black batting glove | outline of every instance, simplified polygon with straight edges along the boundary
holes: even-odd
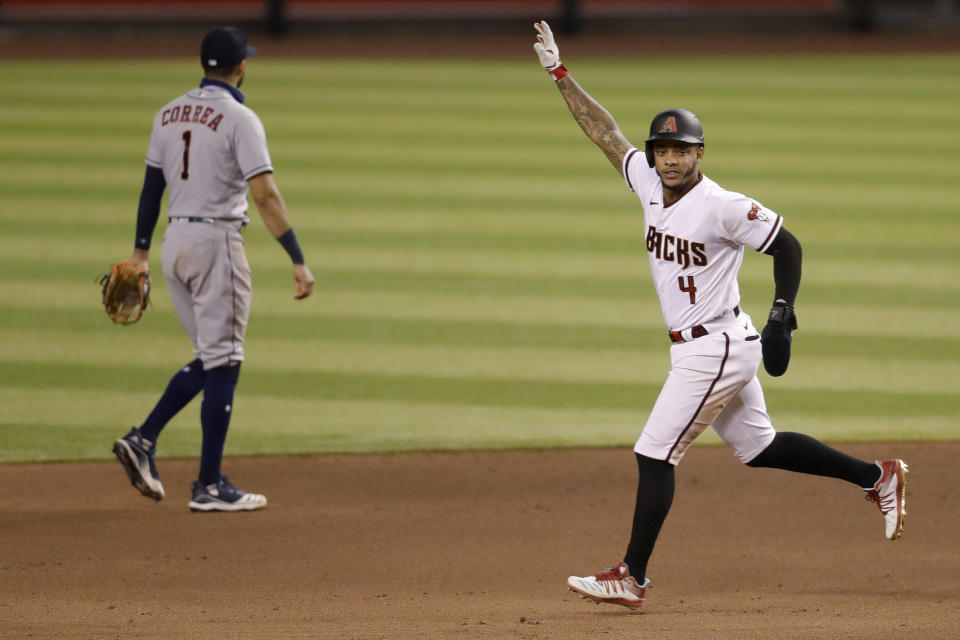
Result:
[[[771,308],[767,323],[761,334],[762,354],[765,369],[772,376],[778,377],[784,374],[787,369],[789,363],[791,352],[792,332],[798,328],[793,306],[788,305],[784,299],[777,299]]]

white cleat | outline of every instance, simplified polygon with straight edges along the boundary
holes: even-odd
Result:
[[[197,482],[192,483],[192,498],[189,504],[190,511],[201,512],[224,511],[228,512],[260,510],[267,505],[267,498],[260,494],[248,493],[241,490],[228,481],[226,477],[221,477],[219,482],[204,486]]]
[[[898,539],[902,534],[904,520],[906,516],[905,503],[905,489],[908,466],[901,460],[876,461],[882,472],[881,476],[872,489],[866,489],[866,499],[876,503],[884,517],[885,523],[885,537],[891,540]]]
[[[582,597],[593,601],[598,604],[603,603],[615,604],[634,609],[642,606],[645,602],[645,592],[650,583],[649,579],[644,579],[643,584],[639,584],[635,577],[630,575],[627,565],[622,561],[614,567],[608,569],[594,576],[585,577],[571,576],[566,580],[568,588]]]

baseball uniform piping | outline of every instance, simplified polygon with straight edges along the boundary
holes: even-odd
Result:
[[[665,461],[669,462],[674,452],[686,433],[694,423],[707,400],[711,395],[716,384],[722,376],[729,353],[730,338],[726,332],[722,332],[725,339],[725,351],[720,365],[719,372],[704,395],[699,405],[690,420],[684,428],[669,451]]]
[[[778,215],[773,227],[767,237],[762,244],[760,248],[756,250],[761,253],[764,252],[779,230],[782,222],[782,217]]]
[[[636,191],[633,185],[631,184],[629,176],[629,163],[638,152],[638,148],[634,148],[627,152],[624,160],[623,173],[629,188],[633,191]]]
[[[231,344],[232,342],[232,351],[231,358],[237,352],[238,320],[239,315],[237,312],[237,294],[235,280],[235,267],[232,253],[230,245],[231,243],[231,235],[229,231],[225,231],[228,262],[230,267],[231,293],[232,310],[233,314]]]

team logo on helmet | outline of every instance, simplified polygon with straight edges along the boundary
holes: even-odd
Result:
[[[658,133],[662,134],[665,133],[676,133],[678,130],[675,116],[669,116],[663,123]]]
[[[767,222],[769,219],[767,215],[762,211],[760,206],[753,202],[751,208],[747,215],[748,220],[754,221],[758,220],[762,222]]]

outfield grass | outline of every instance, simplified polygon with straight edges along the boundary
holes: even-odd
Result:
[[[244,88],[266,126],[278,179],[318,283],[314,298],[295,303],[287,257],[256,218],[246,234],[255,283],[254,304],[228,455],[473,448],[629,445],[636,438],[668,368],[668,344],[647,269],[640,204],[577,127],[536,61],[283,61],[255,59]],[[681,68],[654,60],[570,60],[576,79],[613,112],[630,140],[642,141],[652,113],[673,105],[696,110],[707,130],[706,173],[728,188],[749,194],[780,213],[804,245],[805,259],[793,360],[787,377],[763,380],[775,425],[832,440],[956,439],[960,375],[960,229],[958,201],[960,62],[955,56],[839,57],[769,59],[711,58],[684,60]],[[173,372],[192,357],[159,273],[162,221],[154,238],[154,307],[136,327],[114,327],[102,312],[95,276],[130,253],[151,117],[158,107],[199,80],[193,61],[168,62],[0,62],[0,414],[0,461],[95,459],[108,456],[112,439],[143,418]],[[772,298],[771,259],[748,252],[741,276],[743,305],[760,323]],[[160,456],[195,456],[200,445],[196,401],[171,423],[161,442]]]

